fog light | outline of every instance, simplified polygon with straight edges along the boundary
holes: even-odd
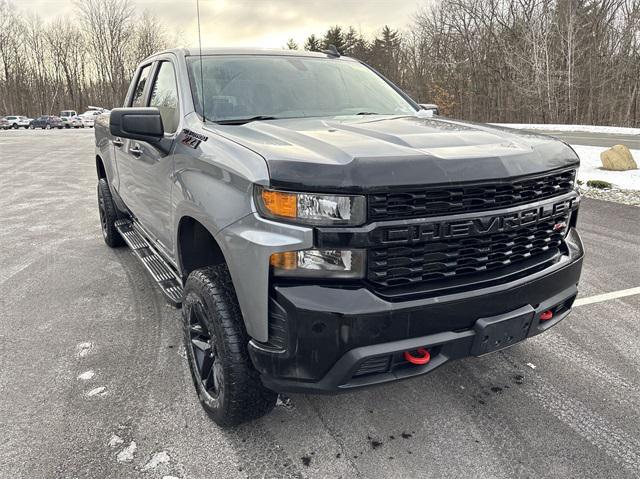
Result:
[[[312,277],[343,278],[360,278],[364,277],[365,255],[364,250],[352,250],[311,249],[307,250],[283,252],[271,254],[270,261],[275,276]]]

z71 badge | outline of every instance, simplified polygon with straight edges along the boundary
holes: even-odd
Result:
[[[185,145],[194,149],[198,147],[201,142],[208,140],[208,137],[203,135],[199,134],[187,129],[183,129],[184,138],[182,138],[181,143]]]

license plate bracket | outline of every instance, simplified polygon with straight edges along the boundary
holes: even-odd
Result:
[[[526,338],[534,316],[534,309],[530,306],[526,306],[511,312],[496,316],[478,319],[473,327],[476,334],[471,352],[474,356],[479,356],[506,348]]]

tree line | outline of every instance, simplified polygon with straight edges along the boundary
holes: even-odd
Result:
[[[640,70],[640,0],[439,0],[419,10],[403,30],[384,25],[371,39],[351,26],[334,25],[322,34],[311,33],[302,46],[290,39],[285,48],[320,51],[333,44],[340,53],[365,61],[421,102],[437,103],[445,115],[474,121],[564,123],[640,126],[639,96]],[[81,109],[90,104],[111,107],[120,105],[137,62],[154,51],[164,48],[170,43],[166,33],[153,15],[137,13],[127,0],[87,0],[78,3],[77,18],[56,20],[45,25],[36,18],[23,16],[6,0],[0,0],[0,110],[6,113],[35,114],[73,107]]]
[[[64,109],[84,110],[89,105],[111,108],[121,105],[136,65],[145,57],[168,46],[168,37],[156,18],[147,12],[137,13],[128,0],[85,0],[78,2],[75,16],[44,22],[36,15],[23,15],[9,0],[0,0],[0,114],[22,114],[31,116],[56,113]]]
[[[438,104],[443,113],[453,117],[477,121],[537,123],[590,124],[640,126],[639,96],[640,70],[640,0],[441,0],[416,12],[412,23],[404,32],[386,26],[370,41],[351,27],[332,26],[323,36],[310,35],[302,47],[307,50],[323,50],[333,43],[340,52],[363,60],[400,86],[419,102]],[[300,48],[291,39],[287,48]]]

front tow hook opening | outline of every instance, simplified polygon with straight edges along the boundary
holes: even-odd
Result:
[[[424,365],[428,363],[431,358],[431,354],[427,349],[423,348],[419,348],[414,352],[418,353],[414,355],[412,351],[405,351],[403,354],[405,360],[412,364],[417,365]]]
[[[552,310],[548,310],[541,313],[540,318],[541,321],[547,321],[551,320],[554,316],[554,314]]]

